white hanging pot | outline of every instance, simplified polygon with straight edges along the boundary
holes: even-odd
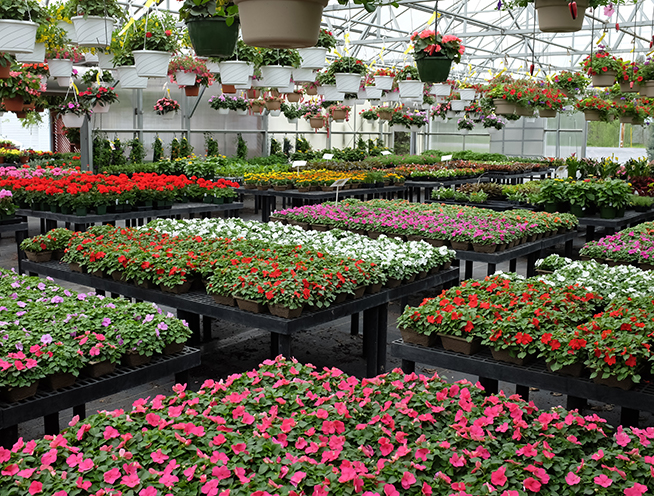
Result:
[[[298,68],[300,69],[293,69],[292,73],[292,77],[293,81],[298,82],[314,82],[316,78],[316,75],[313,69]]]
[[[453,100],[450,102],[451,110],[457,112],[462,111],[465,109],[466,103],[462,100]]]
[[[45,43],[36,43],[33,52],[27,53],[17,53],[15,57],[17,62],[25,64],[34,64],[43,63],[45,59],[45,52],[46,50]]]
[[[323,95],[325,101],[339,101],[344,99],[344,93],[340,92],[335,85],[324,85],[318,87],[318,93]]]
[[[345,93],[357,93],[360,87],[362,76],[358,74],[346,73],[336,73],[335,76],[336,82],[336,86],[339,91]]]
[[[251,66],[249,63],[241,61],[226,61],[219,63],[220,75],[222,84],[231,85],[240,85],[247,84],[250,76],[251,76]]]
[[[264,82],[260,79],[256,79],[252,78],[250,79],[251,87],[254,88],[263,88],[266,86],[262,83]]]
[[[298,121],[298,119],[296,118],[289,119],[287,118],[289,124],[296,124]]]
[[[294,93],[295,91],[295,84],[292,80],[287,86],[283,87],[278,87],[277,89],[280,94],[287,94]]]
[[[451,90],[451,86],[447,84],[434,84],[429,92],[433,95],[439,97],[446,97],[450,95]]]
[[[115,20],[110,17],[88,16],[75,16],[71,18],[76,35],[78,45],[84,47],[108,47],[111,43],[112,35],[115,25]]]
[[[276,88],[288,86],[290,84],[293,68],[279,65],[260,66],[262,80],[266,87]]]
[[[359,89],[357,92],[357,99],[359,99],[364,100],[368,98],[367,93],[367,89],[363,88],[365,89]]]
[[[234,85],[235,89],[240,90],[247,90],[251,89],[253,85],[253,81],[252,77],[248,77],[248,81],[246,84],[238,85]]]
[[[236,109],[236,114],[242,116],[244,116],[248,114],[248,112],[247,110],[239,109],[237,111]]]
[[[411,127],[410,125],[411,132],[420,132],[421,128],[420,126],[412,125]]]
[[[54,59],[46,61],[49,67],[50,76],[55,78],[64,77],[66,78],[72,76],[73,65],[73,61],[70,59]]]
[[[328,51],[326,48],[314,47],[308,48],[299,48],[298,50],[299,54],[302,59],[302,62],[300,66],[303,69],[322,69],[326,64],[326,58]]]
[[[55,79],[57,83],[60,87],[66,87],[70,86],[71,77],[57,77]]]
[[[384,90],[390,90],[392,89],[393,81],[393,77],[389,76],[375,76],[375,86],[377,89]]]
[[[57,27],[64,30],[67,36],[72,44],[77,44],[77,38],[75,29],[72,23],[67,22],[62,20],[57,21]]]
[[[4,52],[13,54],[22,53],[30,53],[34,51],[36,39],[36,32],[38,28],[38,24],[30,21],[23,21],[0,19],[0,52]]]
[[[382,95],[382,90],[372,86],[368,86],[366,89],[366,94],[368,99],[381,99]]]
[[[448,119],[452,119],[456,118],[456,112],[450,110],[446,112],[446,116]]]
[[[398,92],[390,92],[382,96],[382,101],[387,102],[398,102],[400,98],[400,96]]]
[[[220,64],[216,62],[212,62],[208,61],[206,63],[207,68],[210,73],[216,74],[220,72]]]
[[[113,55],[110,53],[103,53],[97,52],[98,62],[98,67],[103,70],[113,69],[114,67],[112,60],[113,60]]]
[[[496,134],[499,130],[494,127],[489,127],[491,128],[487,128],[488,133],[491,135],[492,135]]]
[[[109,112],[110,106],[109,104],[103,105],[96,103],[93,108],[92,110],[94,114],[103,113],[105,113]]]
[[[277,110],[270,110],[269,113],[271,116],[276,117],[280,115],[281,114],[281,110],[279,109]]]
[[[171,56],[169,52],[146,50],[134,50],[133,53],[137,74],[141,77],[154,78],[163,78],[167,77],[167,71]]]
[[[436,96],[435,99],[436,103],[442,103],[446,102],[447,98],[448,97],[442,96]]]
[[[471,130],[465,129],[460,129],[459,132],[459,134],[464,135],[468,135],[470,131]]]
[[[405,81],[399,81],[398,84],[399,92],[401,98],[412,98],[416,99],[422,97],[423,87],[424,82],[417,80],[407,80]]]
[[[195,85],[196,79],[196,74],[192,72],[177,71],[175,74],[175,80],[178,85],[183,86],[191,86]]]
[[[143,77],[139,77],[135,66],[122,66],[117,68],[118,72],[118,80],[120,81],[120,85],[122,89],[143,89],[147,88],[148,79]]]
[[[343,100],[343,104],[347,106],[354,106],[356,103],[356,99],[350,98],[348,98]]]
[[[79,128],[83,126],[85,115],[78,116],[72,113],[66,113],[62,115],[62,120],[65,127],[70,128]]]
[[[461,100],[468,101],[473,101],[475,98],[475,93],[476,93],[474,89],[461,89],[463,90],[459,90],[459,92]]]
[[[225,108],[220,108],[216,110],[219,115],[228,115],[230,110],[231,109]]]

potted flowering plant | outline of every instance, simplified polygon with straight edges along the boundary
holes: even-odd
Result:
[[[339,104],[331,105],[327,110],[329,115],[333,120],[337,122],[341,122],[349,120],[349,114],[351,110],[350,106]]]
[[[218,113],[224,115],[228,114],[230,109],[232,109],[233,105],[231,98],[223,94],[219,96],[212,96],[208,102],[211,108],[218,111]]]
[[[175,100],[168,97],[165,97],[158,99],[154,106],[154,110],[157,115],[163,115],[176,113],[180,108],[179,103]]]
[[[590,81],[580,72],[561,71],[561,72],[553,76],[553,85],[561,91],[568,97],[570,97],[583,94]]]
[[[303,69],[310,69],[312,70],[321,69],[325,67],[327,53],[331,50],[336,47],[336,40],[331,31],[321,28],[319,33],[318,40],[313,47],[297,49],[302,60],[300,67]]]
[[[489,114],[491,115],[481,116],[481,122],[484,128],[488,129],[489,133],[494,133],[504,128],[506,124],[501,118],[493,114]]]
[[[581,64],[587,74],[591,77],[593,86],[598,87],[608,87],[613,85],[621,66],[617,59],[609,53],[604,46],[600,45],[599,49],[595,51],[592,55],[588,55]]]
[[[391,126],[396,125],[400,125],[406,127],[409,131],[414,132],[418,131],[427,124],[427,116],[426,111],[420,111],[416,110],[412,111],[408,111],[401,107],[394,110],[390,123]]]
[[[18,112],[22,111],[24,102],[28,102],[34,97],[41,95],[42,84],[41,79],[37,76],[32,75],[32,73],[24,69],[16,72],[12,71],[9,79],[0,79],[0,94],[4,107],[7,111]]]
[[[301,112],[301,107],[296,105],[291,105],[282,103],[281,110],[284,115],[288,120],[289,124],[293,124],[297,122],[298,118],[302,115]]]
[[[101,85],[108,84],[112,84],[116,82],[112,74],[109,70],[90,69],[83,73],[82,78],[81,77],[82,82],[88,85],[96,84]]]
[[[257,48],[247,45],[242,40],[238,40],[234,54],[219,64],[221,85],[247,85],[254,72],[255,68],[261,65],[262,57],[261,51]]]
[[[411,40],[414,44],[414,58],[420,74],[420,79],[424,82],[440,83],[446,81],[449,74],[452,62],[459,63],[461,59],[461,55],[465,52],[465,48],[458,37],[451,35],[442,35],[430,29],[426,29],[420,32],[414,32],[411,36]]]
[[[640,87],[647,84],[642,75],[639,72],[639,66],[634,62],[628,62],[620,58],[618,59],[619,67],[616,77],[616,79],[620,86],[620,90],[624,93],[634,93],[639,92]]]
[[[359,115],[364,119],[370,122],[373,122],[379,119],[380,117],[377,111],[378,110],[374,108],[370,108],[359,112]]]
[[[184,21],[187,27],[190,40],[197,55],[203,57],[230,57],[233,53],[238,39],[239,27],[238,8],[231,2],[224,2],[220,0],[186,0],[179,10],[180,20]]]
[[[158,13],[152,14],[148,13],[133,23],[126,36],[124,43],[124,50],[133,54],[137,74],[141,77],[154,78],[166,77],[171,54],[176,53],[178,46],[178,31],[175,25],[175,19],[170,13]]]
[[[396,74],[394,70],[386,68],[381,68],[376,70],[375,70],[373,74],[375,83],[375,87],[382,90],[392,90],[393,84]]]
[[[301,60],[298,50],[290,49],[261,49],[261,60],[260,67],[262,79],[261,84],[266,87],[276,88],[289,86],[293,69],[300,66]]]
[[[67,0],[64,9],[66,16],[71,19],[75,30],[78,45],[84,47],[106,47],[110,45],[114,28],[117,22],[124,21],[126,18],[125,10],[119,5],[117,0]]]
[[[539,110],[539,116],[542,118],[549,118],[556,117],[556,114],[563,109],[564,101],[564,94],[560,90],[549,87],[544,87],[532,95],[531,104],[533,107]]]
[[[212,84],[214,80],[213,74],[209,73],[205,61],[189,56],[179,56],[171,58],[168,68],[168,74],[171,82],[177,83],[180,87],[184,87],[186,96],[198,96],[199,92],[199,85],[208,86]]]
[[[29,53],[34,51],[38,26],[44,19],[45,15],[44,11],[37,0],[6,0],[0,3],[0,51],[11,54],[22,53]]]
[[[467,135],[474,127],[474,120],[470,119],[467,115],[457,121],[457,128],[460,132],[461,135]]]
[[[615,117],[615,108],[613,103],[597,96],[589,96],[577,102],[576,106],[577,110],[584,112],[585,118],[588,121],[599,121],[608,122]]]
[[[650,114],[649,108],[647,106],[641,105],[639,101],[635,100],[627,103],[627,104],[618,106],[617,109],[621,114],[619,118],[621,123],[626,123],[636,125],[642,125],[644,121]]]
[[[302,113],[302,117],[307,120],[310,124],[312,128],[317,129],[324,127],[326,124],[327,117],[323,115],[322,110],[322,106],[318,103],[310,102],[300,105],[300,112]]]
[[[333,75],[335,80],[336,87],[339,92],[348,93],[358,93],[362,78],[367,74],[367,69],[363,61],[353,57],[345,56],[337,59],[331,63],[328,69],[328,74]]]
[[[272,112],[277,111],[281,111],[281,106],[284,100],[279,96],[275,96],[270,94],[263,97],[265,107],[268,111]]]
[[[79,93],[79,100],[95,113],[105,113],[109,111],[110,105],[118,101],[118,97],[113,87],[100,86],[96,89],[90,87],[85,91]]]
[[[395,80],[399,89],[400,97],[402,98],[417,99],[422,97],[424,85],[420,78],[418,68],[408,65],[396,73]]]
[[[61,116],[65,127],[70,128],[81,128],[85,118],[90,116],[92,112],[87,105],[82,104],[76,100],[72,101],[68,101],[61,104],[58,108],[58,112]]]

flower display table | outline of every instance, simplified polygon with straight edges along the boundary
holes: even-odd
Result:
[[[637,224],[654,219],[654,210],[650,210],[646,212],[627,211],[623,217],[612,219],[603,219],[598,216],[590,217],[579,217],[579,224],[586,227],[586,241],[592,241],[595,237],[595,227],[605,227],[604,235],[613,234],[617,231],[629,226],[633,227]]]
[[[480,376],[480,382],[489,393],[497,393],[499,380],[517,384],[517,392],[527,401],[530,387],[535,387],[568,395],[567,409],[582,408],[587,399],[621,406],[621,425],[637,425],[640,410],[654,412],[654,386],[645,382],[628,391],[597,384],[587,377],[568,377],[549,372],[543,360],[538,360],[526,365],[519,366],[494,360],[489,350],[483,350],[474,355],[465,355],[440,348],[431,348],[404,343],[401,339],[391,343],[391,355],[402,359],[402,369],[407,373],[413,372],[416,362],[431,366],[446,368],[469,374]]]
[[[529,277],[535,275],[535,262],[539,258],[543,249],[551,247],[561,243],[565,243],[565,256],[569,257],[572,255],[573,241],[577,236],[577,231],[571,231],[535,241],[519,245],[519,246],[503,251],[491,253],[481,253],[470,250],[456,250],[456,259],[465,261],[465,279],[471,279],[473,275],[473,263],[478,262],[487,264],[487,275],[491,275],[495,273],[497,264],[508,261],[510,265],[509,272],[516,272],[517,260],[520,257],[527,257],[527,267],[526,276]]]
[[[504,211],[518,208],[522,209],[533,210],[533,206],[527,205],[518,205],[507,201],[495,200],[489,200],[483,203],[473,203],[439,199],[441,200],[425,200],[424,203],[441,203],[449,205],[458,205],[470,207],[484,208],[496,211]]]
[[[214,204],[200,203],[175,204],[171,208],[160,209],[152,209],[110,213],[99,215],[95,214],[82,216],[58,213],[53,213],[49,211],[38,211],[27,209],[17,209],[16,216],[33,217],[41,219],[41,234],[57,227],[57,222],[62,222],[72,226],[73,231],[84,231],[88,225],[108,223],[114,223],[119,220],[125,220],[128,227],[132,225],[141,225],[155,218],[161,218],[183,216],[195,214],[210,214],[214,212],[224,212],[225,216],[238,216],[238,211],[243,208],[243,203]]]
[[[56,434],[60,431],[59,420],[59,412],[73,407],[73,414],[84,418],[86,414],[85,407],[86,403],[174,374],[176,383],[184,383],[188,382],[187,371],[201,364],[200,350],[187,346],[182,352],[168,356],[155,356],[149,364],[134,367],[118,366],[112,374],[98,378],[78,378],[77,382],[72,386],[49,392],[39,390],[35,396],[26,400],[10,404],[0,402],[0,445],[10,447],[18,439],[18,423],[44,416],[45,434]]]
[[[407,180],[405,184],[409,189],[409,198],[412,202],[415,196],[417,202],[421,202],[421,194],[423,188],[424,190],[424,198],[427,199],[431,198],[431,193],[433,189],[445,186],[457,186],[463,184],[486,182],[494,182],[500,184],[514,184],[522,183],[526,180],[546,179],[552,175],[554,169],[517,173],[506,173],[490,172],[483,174],[479,177],[463,179],[444,179],[440,181]]]
[[[282,208],[287,208],[286,202],[289,200],[290,206],[297,206],[320,203],[327,201],[334,201],[336,198],[336,191],[323,191],[301,192],[297,190],[275,191],[271,189],[263,190],[240,188],[235,191],[240,194],[251,194],[255,195],[255,204],[260,201],[261,217],[262,222],[268,222],[270,218],[270,213],[276,209],[277,197],[282,198],[283,203]],[[354,197],[363,200],[365,199],[370,200],[376,198],[392,199],[396,197],[401,198],[405,197],[407,190],[407,186],[389,186],[377,188],[363,188],[339,190],[339,198],[349,198]]]
[[[19,218],[14,219],[9,219],[4,221],[0,221],[0,234],[7,232],[14,232],[18,256],[18,263],[19,273],[21,270],[21,261],[23,257],[20,250],[20,244],[28,236],[28,225],[26,221]]]
[[[436,286],[458,284],[459,270],[455,268],[442,271],[400,286],[364,296],[358,299],[346,301],[315,312],[304,312],[299,318],[287,319],[267,314],[257,314],[244,311],[234,307],[217,304],[210,295],[198,291],[179,295],[141,288],[135,285],[96,277],[71,271],[66,264],[55,262],[38,263],[23,261],[23,269],[33,275],[48,276],[124,296],[148,301],[178,309],[177,316],[187,321],[194,334],[194,342],[201,342],[200,316],[204,316],[202,325],[206,339],[211,327],[211,319],[226,320],[271,332],[271,356],[291,356],[291,341],[293,334],[334,320],[363,312],[363,335],[364,353],[367,363],[367,375],[371,377],[385,372],[388,312],[388,303]]]

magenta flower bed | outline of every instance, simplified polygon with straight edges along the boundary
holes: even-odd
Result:
[[[631,229],[626,229],[615,234],[606,236],[598,240],[586,243],[580,251],[580,255],[598,259],[606,259],[621,262],[654,264],[654,223],[650,222],[641,224]]]
[[[294,362],[279,359],[265,362],[258,370],[230,376],[225,382],[205,381],[198,393],[185,391],[185,386],[175,386],[175,395],[136,400],[132,411],[103,412],[83,420],[75,418],[61,434],[27,442],[21,440],[10,449],[0,448],[0,485],[10,494],[61,496],[92,495],[152,496],[181,495],[232,496],[308,495],[315,496],[360,494],[364,496],[435,495],[467,496],[489,494],[500,496],[588,494],[638,496],[653,488],[652,475],[654,429],[619,429],[613,433],[596,414],[585,417],[558,407],[542,412],[515,396],[493,395],[485,398],[480,389],[465,381],[450,385],[436,377],[405,375],[398,371],[371,379],[357,380],[334,368],[322,371]]]

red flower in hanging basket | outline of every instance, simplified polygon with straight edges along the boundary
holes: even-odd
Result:
[[[152,32],[147,32],[146,34],[146,38],[151,38],[153,36]]]

